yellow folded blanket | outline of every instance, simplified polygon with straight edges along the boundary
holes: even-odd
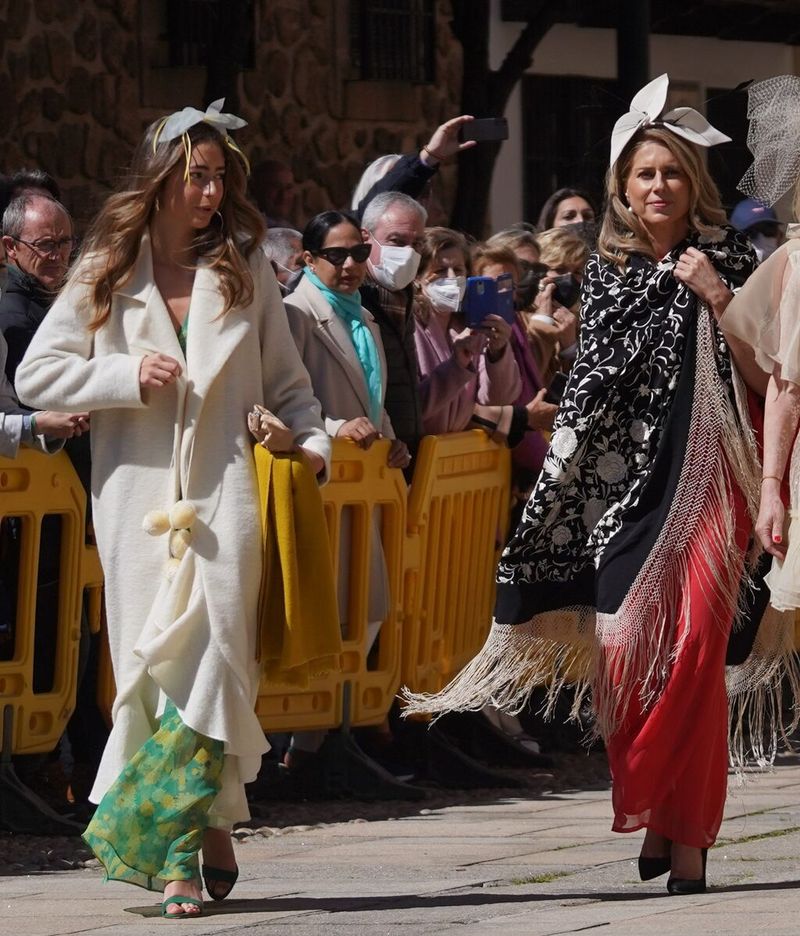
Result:
[[[268,680],[302,687],[307,686],[311,676],[340,668],[342,647],[334,574],[321,495],[313,472],[299,454],[273,455],[257,444],[254,448],[264,536],[264,558],[259,606],[259,622],[257,654]]]

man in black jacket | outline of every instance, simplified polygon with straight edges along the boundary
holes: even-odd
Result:
[[[0,298],[0,329],[8,346],[6,373],[13,386],[17,368],[33,336],[53,302],[64,280],[74,244],[72,222],[65,208],[58,202],[44,194],[24,194],[13,199],[3,214],[3,242],[8,264],[6,285]]]
[[[0,297],[0,330],[9,346],[5,369],[10,383],[14,384],[16,371],[36,331],[52,305],[65,278],[74,244],[72,221],[64,206],[48,195],[38,191],[23,193],[12,200],[3,214],[3,244],[8,262],[6,285]],[[42,524],[39,575],[37,590],[34,653],[34,691],[48,691],[54,682],[59,597],[60,521],[58,517],[46,516]],[[95,658],[98,650],[97,639],[89,636],[88,619],[83,615],[79,666],[79,693],[76,708],[68,727],[73,759],[72,792],[79,801],[84,798],[89,780],[78,786],[78,776],[93,777],[106,734],[95,700],[96,659],[89,661],[90,652]],[[91,473],[89,435],[68,439],[65,448],[88,495]],[[16,764],[25,781],[47,796],[47,790],[37,783],[37,776],[51,767],[60,777],[58,760],[50,759],[46,768],[34,759]],[[60,787],[52,791],[51,806],[66,808],[66,791]]]

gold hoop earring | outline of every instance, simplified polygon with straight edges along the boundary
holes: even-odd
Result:
[[[160,201],[158,196],[156,196],[154,204],[155,211],[157,212],[161,210],[161,208]]]

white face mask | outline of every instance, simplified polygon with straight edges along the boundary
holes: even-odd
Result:
[[[382,244],[373,238],[381,248],[381,264],[376,265],[369,261],[369,268],[375,280],[382,286],[390,291],[400,291],[409,285],[416,275],[421,259],[421,255],[411,247],[402,247]]]
[[[449,277],[436,279],[422,285],[422,291],[430,301],[436,310],[442,313],[453,313],[457,312],[466,290],[466,276],[458,276],[453,278]]]
[[[778,248],[778,238],[765,235],[761,233],[754,233],[751,238],[751,242],[757,255],[759,262],[762,262],[772,254]]]

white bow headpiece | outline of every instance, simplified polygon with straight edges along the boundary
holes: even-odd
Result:
[[[227,137],[227,130],[232,129],[237,129],[247,125],[247,121],[234,115],[220,112],[226,99],[222,98],[211,103],[205,112],[192,107],[186,107],[179,111],[174,113],[163,120],[156,134],[154,141],[154,147],[159,141],[166,142],[178,138],[192,127],[201,122],[209,123],[217,129],[223,137]]]
[[[697,111],[690,107],[678,107],[664,113],[670,79],[666,73],[646,84],[632,99],[630,111],[619,118],[615,124],[611,138],[610,166],[613,167],[623,150],[639,130],[649,126],[658,125],[694,144],[707,147],[721,143],[729,142],[731,138],[716,129]]]
[[[188,136],[188,130],[202,121],[213,126],[221,135],[225,143],[241,157],[248,175],[250,170],[249,162],[243,153],[228,134],[228,129],[237,129],[247,125],[247,121],[233,114],[222,113],[225,99],[221,98],[211,103],[205,112],[192,107],[187,107],[164,118],[157,128],[153,138],[153,152],[156,152],[159,142],[167,142],[182,137],[186,157],[185,178],[189,178],[189,166],[191,155],[191,142]]]

